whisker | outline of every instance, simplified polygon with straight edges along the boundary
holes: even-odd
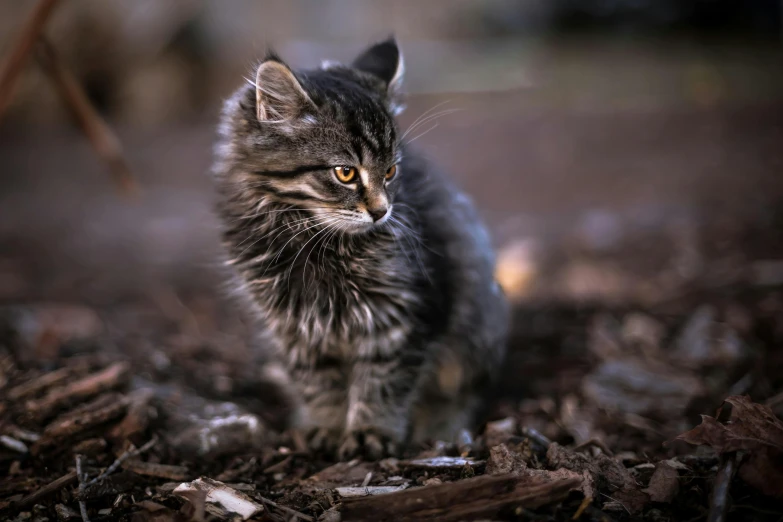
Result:
[[[400,138],[400,142],[409,134],[419,128],[430,122],[440,118],[444,116],[449,115],[462,110],[461,108],[452,108],[435,113],[428,116],[409,128]]]
[[[438,127],[439,123],[435,123],[432,127],[416,136],[412,139],[406,142],[405,145],[407,146],[414,142],[415,141],[433,130]]]
[[[452,100],[446,100],[436,104],[418,116],[411,124],[408,128],[403,135],[403,137],[408,133],[425,117],[429,114],[434,110],[450,102]]]
[[[304,243],[304,244],[299,250],[290,265],[288,269],[288,273],[287,278],[289,292],[290,290],[290,278],[297,259],[298,257],[311,241],[327,230],[328,230],[328,225],[334,222],[340,218],[331,218],[330,222],[326,223],[326,227],[316,233]],[[306,260],[305,265],[303,271],[303,283],[304,281],[304,274],[306,271]]]
[[[316,227],[323,223],[323,221],[314,223],[310,226],[305,228],[292,236],[283,246],[279,251],[274,260],[273,258],[273,263],[277,262],[280,256],[290,242],[298,236],[304,232],[311,229]]]
[[[334,231],[330,234],[328,236],[326,240],[323,244],[319,252],[320,260],[320,264],[322,273],[325,273],[324,258],[324,253],[329,242],[338,234],[344,230],[344,226],[342,223],[338,222],[336,227]]]
[[[329,232],[337,225],[335,224],[340,222],[338,218],[336,221],[326,226],[324,231],[319,232],[316,236],[322,232],[328,232],[320,238],[314,245],[306,257],[304,264],[302,280],[303,282],[303,287],[306,286],[305,276],[308,264],[309,258],[312,255],[313,251],[317,249],[319,243],[321,243],[329,236]],[[317,257],[316,260],[317,263]]]
[[[262,240],[266,238],[272,234],[276,231],[287,227],[290,228],[290,227],[307,221],[311,219],[311,217],[305,217],[297,220],[286,222],[270,231],[258,238],[246,248],[243,251],[240,256],[245,254],[250,248]],[[237,248],[241,247],[245,242],[255,237],[251,235],[245,239],[237,245]]]

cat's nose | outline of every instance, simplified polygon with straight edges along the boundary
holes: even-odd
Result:
[[[384,206],[385,207],[372,208],[368,208],[368,212],[372,218],[374,222],[376,222],[384,218],[387,214],[388,208]]]

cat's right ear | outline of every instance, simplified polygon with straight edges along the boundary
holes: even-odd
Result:
[[[289,121],[296,118],[308,107],[314,107],[313,103],[289,67],[276,59],[266,59],[258,68],[255,79],[256,95],[256,113],[258,121],[267,122],[280,122]]]

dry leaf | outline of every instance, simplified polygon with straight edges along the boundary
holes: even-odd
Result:
[[[668,503],[672,501],[677,494],[679,487],[679,474],[677,469],[667,461],[663,461],[658,463],[647,488],[642,490],[649,495],[651,500],[655,502]]]
[[[693,429],[675,438],[696,445],[708,445],[720,454],[742,451],[747,453],[747,457],[743,462],[739,470],[739,476],[749,484],[767,495],[783,497],[783,422],[774,415],[769,407],[753,402],[746,396],[731,396],[725,400],[716,417],[720,416],[721,411],[728,403],[732,408],[729,420],[726,424],[718,422],[714,417],[702,416],[702,423]]]

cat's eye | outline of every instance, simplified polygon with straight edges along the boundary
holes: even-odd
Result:
[[[334,172],[338,180],[343,183],[349,183],[354,181],[356,177],[357,173],[357,169],[355,167],[339,166],[333,169]]]
[[[396,174],[397,170],[397,166],[396,165],[392,165],[387,171],[385,175],[385,178],[387,181],[393,179]]]

